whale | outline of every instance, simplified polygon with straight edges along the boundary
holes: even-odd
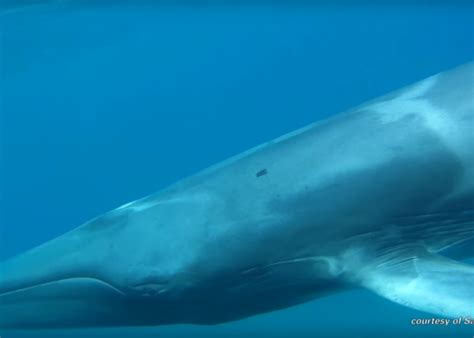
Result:
[[[445,318],[457,317],[474,318],[474,268],[469,262],[474,252],[474,67],[472,62],[437,74],[406,87],[263,144],[187,178],[153,194],[111,210],[48,242],[0,263],[0,329],[36,329],[150,326],[183,323],[209,325],[223,323],[289,307],[348,290],[366,289],[397,304]]]

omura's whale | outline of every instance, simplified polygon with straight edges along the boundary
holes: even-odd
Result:
[[[290,306],[354,287],[366,288],[395,302],[420,310],[451,317],[474,317],[474,268],[460,261],[474,255],[471,244],[474,240],[474,63],[431,77],[400,91],[390,94],[350,111],[316,123],[251,150],[152,195],[117,208],[46,244],[0,264],[0,328],[46,328],[153,325],[177,323],[211,324],[234,320]]]

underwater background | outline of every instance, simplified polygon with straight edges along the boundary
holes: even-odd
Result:
[[[474,3],[467,1],[389,1],[379,5],[374,2],[246,1],[0,1],[0,260],[13,256],[61,234],[104,212],[154,192],[184,177],[256,145],[436,73],[472,60],[474,56]],[[0,331],[1,338],[30,337],[213,337],[474,337],[474,325],[453,327],[411,326],[410,319],[437,317],[396,305],[367,291],[357,290],[324,298],[292,308],[218,326],[180,325],[139,329],[59,331]]]

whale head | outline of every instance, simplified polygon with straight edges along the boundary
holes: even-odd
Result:
[[[145,201],[130,204],[107,213],[60,237],[0,264],[0,328],[52,328],[151,325],[195,320],[186,316],[189,308],[199,303],[199,278],[192,271],[193,258],[199,250],[198,245],[202,239],[199,226],[195,226],[196,231],[188,231],[190,223],[202,222],[202,203],[192,199],[182,200],[164,203]],[[188,214],[177,213],[184,205]]]

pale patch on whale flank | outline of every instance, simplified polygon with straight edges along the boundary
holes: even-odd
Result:
[[[421,97],[427,94],[429,90],[435,86],[439,79],[439,75],[435,75],[413,85],[408,88],[395,98],[395,100],[405,100],[416,99]]]
[[[421,126],[430,130],[439,137],[443,145],[465,166],[469,167],[472,160],[467,155],[472,151],[465,146],[463,127],[457,122],[456,117],[449,112],[431,103],[431,101],[423,96],[435,82],[431,81],[431,86],[423,86],[411,93],[413,98],[409,99],[400,99],[400,97],[392,100],[373,104],[370,108],[375,112],[379,121],[383,124],[393,123],[409,117],[413,117],[417,118]],[[465,174],[463,179],[453,191],[452,195],[459,195],[472,188],[474,181],[474,176],[468,170]],[[408,120],[407,123],[413,123]]]
[[[456,135],[457,125],[446,111],[435,106],[426,99],[410,99],[406,100],[394,99],[396,100],[387,101],[376,104],[374,104],[371,108],[376,112],[380,122],[386,124],[396,122],[408,116],[419,117],[422,124],[442,139],[443,143],[451,149],[453,153],[457,153],[458,144]]]
[[[381,122],[384,124],[395,122],[409,115],[421,115],[426,121],[430,119],[429,110],[424,109],[427,102],[426,99],[421,98],[426,95],[430,89],[434,87],[438,81],[439,77],[436,75],[412,86],[394,98],[390,100],[373,103],[367,107],[368,109],[376,112]]]

